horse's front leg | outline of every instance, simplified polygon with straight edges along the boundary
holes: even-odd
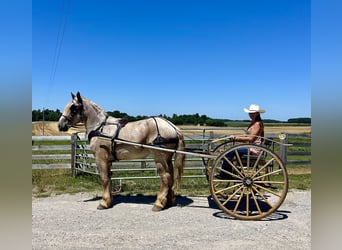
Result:
[[[111,162],[107,160],[103,160],[99,155],[97,155],[96,160],[96,162],[100,175],[101,182],[103,191],[102,194],[102,198],[97,208],[98,209],[106,209],[110,207],[112,202],[112,196],[111,192],[112,188],[111,173]]]

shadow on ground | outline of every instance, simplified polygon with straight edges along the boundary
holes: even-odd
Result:
[[[116,195],[114,196],[113,197],[113,201],[111,205],[111,207],[112,207],[118,204],[123,203],[142,204],[151,205],[155,202],[156,196],[154,195]],[[173,206],[180,206],[182,207],[190,205],[193,201],[193,200],[187,197],[183,196],[176,196],[176,199]],[[84,200],[83,201],[83,202],[87,202],[98,201],[102,198],[99,196],[90,199]],[[164,208],[167,209],[168,207]]]
[[[220,211],[215,212],[214,211],[213,216],[218,218],[225,219],[235,220],[238,219],[222,211],[215,202],[212,198],[211,196],[207,196],[208,200],[209,207],[215,209],[219,209]],[[268,221],[283,220],[288,218],[288,216],[287,214],[291,213],[290,211],[282,210],[277,210],[268,216],[261,219],[259,220],[262,221]],[[232,207],[228,207],[229,210],[233,211],[234,208]],[[267,211],[268,208],[267,207],[265,211]]]
[[[236,220],[236,218],[222,211],[214,201],[211,196],[207,197],[207,205],[201,204],[195,204],[193,199],[189,198],[185,196],[177,196],[173,206],[184,207],[189,206],[194,208],[211,209],[215,209],[213,216],[221,219],[225,219]],[[113,196],[113,201],[111,205],[111,208],[116,205],[123,203],[152,205],[155,201],[156,197],[155,195],[119,195],[121,194]],[[277,210],[265,218],[260,219],[260,221],[268,221],[283,220],[288,218],[288,214],[292,212],[284,210]],[[90,202],[99,201],[101,198],[101,196],[97,196],[90,199],[84,200],[82,202]],[[164,208],[168,209],[169,207]]]

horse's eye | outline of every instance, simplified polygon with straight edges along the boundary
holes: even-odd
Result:
[[[76,113],[78,110],[79,109],[75,106],[71,106],[70,109],[70,110],[72,113]]]

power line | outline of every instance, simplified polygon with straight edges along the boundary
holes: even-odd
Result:
[[[66,28],[69,15],[70,12],[71,0],[67,0],[63,1],[62,9],[61,22],[59,28],[55,47],[53,60],[51,69],[50,78],[50,84],[53,84],[55,77],[57,69],[62,46],[64,38],[64,36]]]
[[[66,28],[70,11],[71,4],[71,0],[63,0],[62,3],[61,15],[57,37],[54,50],[54,54],[52,60],[50,75],[48,86],[48,89],[46,95],[46,100],[45,105],[48,106],[51,93],[53,93],[53,87],[58,64],[60,56]]]

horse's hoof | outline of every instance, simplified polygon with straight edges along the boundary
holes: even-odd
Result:
[[[163,208],[155,205],[152,207],[152,211],[157,212],[161,211]]]
[[[100,204],[97,206],[98,211],[99,210],[102,210],[107,209],[107,208]]]

